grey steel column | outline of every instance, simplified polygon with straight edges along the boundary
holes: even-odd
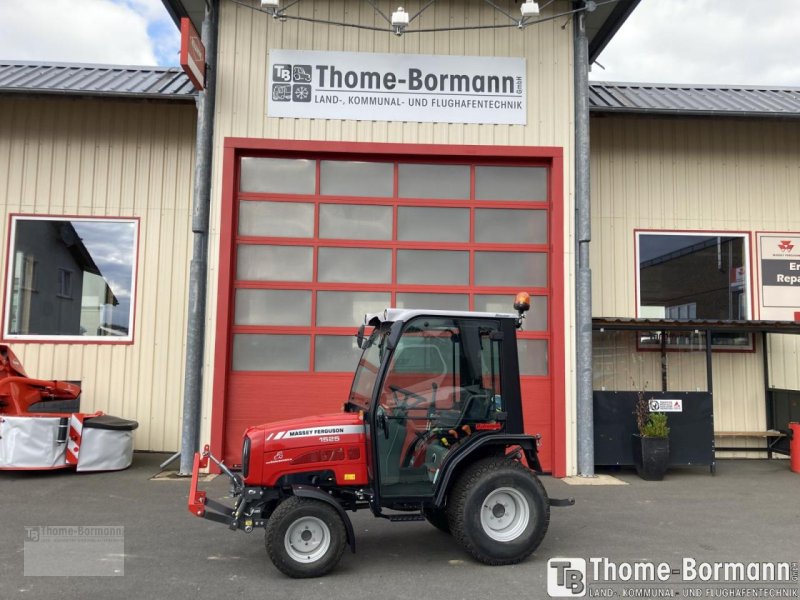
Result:
[[[578,474],[582,476],[594,476],[594,442],[592,380],[592,324],[590,250],[591,231],[590,210],[590,178],[588,84],[588,42],[585,29],[585,12],[576,13],[573,31],[574,53],[575,150],[575,190],[577,255],[576,266],[576,362],[577,384],[577,432]]]
[[[190,271],[186,356],[179,475],[190,475],[192,471],[193,457],[199,446],[206,311],[208,230],[211,194],[211,172],[213,149],[213,129],[215,100],[216,66],[219,0],[207,0],[201,36],[206,52],[206,63],[205,90],[198,94],[197,104],[196,157],[194,180],[192,225],[193,239],[193,248]]]

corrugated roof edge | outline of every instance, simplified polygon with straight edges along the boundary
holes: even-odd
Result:
[[[196,93],[186,74],[179,67],[46,62],[0,60],[0,94],[72,95],[187,102],[194,102]]]
[[[800,87],[779,87],[744,85],[683,84],[592,81],[590,85],[590,110],[594,113],[621,113],[687,116],[780,118],[791,119],[800,117]]]

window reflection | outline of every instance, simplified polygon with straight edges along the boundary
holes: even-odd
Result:
[[[46,219],[17,217],[13,223],[12,275],[8,292],[10,300],[6,322],[8,336],[69,336],[130,338],[131,333],[136,233],[137,223],[131,220],[87,220]]]

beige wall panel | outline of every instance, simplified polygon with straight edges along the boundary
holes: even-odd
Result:
[[[189,261],[191,248],[190,223],[196,113],[193,104],[128,103],[110,100],[57,99],[4,96],[0,100],[0,201],[4,209],[0,219],[2,241],[3,289],[5,295],[8,214],[17,213],[139,218],[138,272],[136,286],[134,343],[129,345],[11,343],[29,373],[34,377],[83,381],[82,411],[99,410],[139,421],[134,447],[141,450],[175,451],[179,446]]]
[[[636,317],[634,229],[737,231],[750,232],[776,230],[800,231],[800,122],[735,119],[646,118],[594,116],[591,121],[592,134],[593,276],[593,311],[595,316]],[[766,428],[762,348],[758,338],[756,353],[713,353],[715,426],[718,431],[746,430],[757,431]],[[798,340],[783,336],[770,336],[771,384],[800,390]],[[670,386],[686,386],[702,375],[701,360],[690,359],[690,364],[670,352]],[[719,445],[757,445],[756,440],[722,440]]]
[[[556,146],[564,148],[564,290],[574,289],[573,270],[573,201],[573,155],[572,22],[565,17],[520,30],[515,28],[471,30],[397,36],[392,34],[293,21],[281,22],[229,0],[221,1],[218,67],[213,195],[209,257],[209,295],[204,388],[203,440],[210,437],[210,409],[216,324],[222,146],[226,137],[426,144],[462,144]],[[528,82],[528,121],[526,126],[394,122],[370,122],[267,118],[268,50],[277,48],[339,51],[525,57]],[[438,1],[420,16],[420,27],[491,25],[505,23],[506,19],[485,2]],[[300,15],[382,26],[386,23],[367,3],[353,0],[299,2]],[[574,471],[574,412],[573,321],[574,307],[570,292],[565,297],[568,464],[568,470]],[[569,2],[558,0],[543,10],[545,16],[570,10]],[[412,15],[427,3],[417,0],[402,4]],[[501,0],[497,4],[512,13],[519,10],[517,3]]]
[[[782,335],[770,334],[768,338],[768,348],[770,360],[769,384],[776,389],[800,390],[800,336],[794,335]]]

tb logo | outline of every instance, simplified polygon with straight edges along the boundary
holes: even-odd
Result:
[[[554,597],[583,597],[586,592],[586,561],[581,558],[554,558],[548,560],[547,571],[547,583],[549,596]]]

